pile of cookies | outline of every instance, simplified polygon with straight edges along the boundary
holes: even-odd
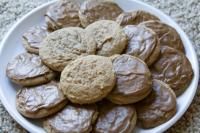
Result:
[[[91,132],[104,133],[132,133],[136,124],[142,128],[152,128],[164,123],[173,117],[177,110],[176,97],[182,94],[189,85],[193,77],[193,71],[190,63],[184,53],[183,43],[177,31],[172,27],[159,20],[159,18],[145,11],[140,10],[129,12],[125,12],[114,2],[110,0],[84,0],[80,4],[78,0],[59,0],[48,8],[45,16],[46,25],[36,26],[30,28],[27,32],[23,34],[23,43],[27,52],[20,54],[11,61],[7,66],[7,76],[15,83],[23,87],[18,92],[16,98],[16,108],[24,117],[43,120],[44,129],[49,133],[87,133]]]

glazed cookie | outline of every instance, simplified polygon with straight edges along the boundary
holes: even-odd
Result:
[[[22,88],[17,94],[16,99],[17,110],[23,115],[29,118],[42,118],[53,114],[62,109],[67,103],[67,101],[62,92],[58,87],[58,84],[55,82],[51,82],[46,84],[38,86],[26,88]]]
[[[42,62],[39,56],[34,54],[25,53],[21,53],[23,54],[20,54],[12,60],[12,61],[8,63],[6,71],[7,75],[14,83],[24,86],[32,86],[41,84],[46,83],[53,79],[55,77],[55,73],[42,63]]]
[[[98,108],[94,105],[83,105],[85,106],[79,105],[67,105],[62,111],[55,115],[46,119],[43,124],[44,128],[47,132],[48,133],[90,133],[92,129],[92,125],[94,124],[98,114],[97,109]]]
[[[112,0],[87,0],[83,2],[80,8],[79,15],[81,22],[81,23],[83,27],[87,27],[90,24],[96,21],[101,20],[114,20],[116,19],[118,15],[122,13],[122,9]]]
[[[143,61],[138,58],[134,57],[130,55],[119,55],[113,59],[113,67],[116,74],[117,81],[115,86],[111,93],[110,92],[107,98],[112,102],[116,104],[129,104],[137,102],[141,100],[147,96],[151,91],[151,87],[152,83],[151,74],[147,66]]]
[[[171,47],[181,51],[184,52],[184,48],[183,43],[179,35],[176,30],[172,27],[160,21],[156,21],[150,20],[152,21],[147,21],[140,24],[140,26],[144,26],[149,28],[151,29],[157,34],[160,41],[160,44],[163,45]]]
[[[95,23],[89,25],[86,29],[86,32],[91,36],[93,36],[96,42],[97,46],[97,54],[103,56],[110,56],[115,54],[119,54],[122,53],[126,46],[128,42],[128,39],[123,30],[120,26],[120,25],[113,21],[109,20],[99,20],[101,21],[93,22]]]
[[[157,36],[155,32],[148,28],[139,26],[132,25],[128,25],[124,27],[124,30],[129,39],[129,42],[127,48],[126,48],[124,53],[127,54],[131,54],[129,55],[135,56],[141,59],[145,62],[146,62],[149,67],[154,61],[156,61],[159,55],[160,51],[160,43]]]
[[[84,29],[76,27],[71,27],[67,28],[64,28],[56,31],[48,35],[44,40],[42,46],[39,50],[39,54],[43,62],[52,69],[56,71],[62,71],[66,65],[80,56],[83,55],[95,54],[96,49],[96,45],[95,42],[92,37],[91,37],[86,33]]]
[[[128,12],[124,12],[119,15],[116,20],[118,24],[119,23],[121,26],[132,25],[136,25],[144,21],[153,20],[159,20],[159,18],[154,15],[151,14],[145,11],[141,10],[137,10],[137,11]]]
[[[137,115],[134,107],[130,105],[115,105],[111,103],[107,102],[103,104],[100,104],[99,109],[99,116],[96,123],[94,127],[94,133],[132,133],[135,126],[136,125]]]
[[[136,104],[136,108],[138,117],[139,123],[143,128],[152,128],[158,126],[172,118],[175,115],[176,111],[176,97],[173,91],[168,85],[161,81],[157,80],[153,80],[152,92],[143,100]]]
[[[102,99],[107,96],[110,91],[111,91],[115,84],[115,76],[114,71],[112,67],[112,63],[110,58],[106,57],[93,55],[89,55],[89,56],[82,57],[70,63],[70,65],[66,66],[64,70],[62,71],[61,76],[60,83],[60,87],[71,102],[81,104],[87,104],[94,103]]]
[[[162,81],[168,84],[173,89],[177,96],[181,95],[189,85],[193,77],[193,71],[190,63],[186,56],[181,52],[173,48],[172,48],[165,46],[161,46],[161,53],[159,58],[153,65],[151,69],[152,75],[154,79],[157,79]]]
[[[28,31],[23,34],[23,43],[26,50],[31,53],[38,54],[39,54],[39,48],[41,47],[41,43],[46,36],[48,35],[49,31],[48,31],[46,26],[33,26],[35,27],[31,27]]]
[[[66,27],[76,27],[80,26],[80,21],[79,17],[78,12],[80,8],[80,2],[79,4],[78,0],[60,0],[50,6],[49,7],[45,15],[45,19],[48,26],[48,29],[55,30],[60,29]]]

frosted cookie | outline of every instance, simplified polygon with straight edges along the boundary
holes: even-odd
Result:
[[[101,20],[114,20],[116,19],[118,15],[122,13],[122,10],[114,1],[110,0],[87,0],[82,3],[80,8],[79,15],[81,22],[81,23],[83,27],[87,27],[90,24],[96,21]]]
[[[45,19],[48,26],[48,29],[55,30],[60,29],[66,27],[76,27],[80,26],[80,20],[78,14],[78,12],[80,8],[80,2],[79,4],[78,0],[59,0],[53,4],[49,6],[45,15]]]
[[[166,84],[165,83],[158,80],[153,80],[152,92],[146,98],[140,102],[136,104],[137,115],[138,117],[140,127],[141,126],[144,128],[152,128],[160,125],[164,123],[170,119],[175,115],[176,111],[176,97],[172,89]]]
[[[151,70],[153,78],[160,80],[168,84],[174,91],[177,96],[181,95],[189,85],[193,77],[193,71],[190,63],[186,56],[181,52],[173,48],[172,48],[165,46],[161,46],[161,52],[159,58],[153,65],[151,68]]]
[[[23,43],[26,50],[31,53],[38,54],[39,54],[39,49],[41,46],[41,44],[44,38],[46,38],[46,37],[49,33],[49,31],[48,31],[46,26],[33,26],[35,27],[31,27],[28,31],[23,34]]]
[[[81,104],[87,104],[94,103],[102,99],[107,96],[110,91],[111,91],[115,84],[115,76],[114,72],[110,58],[104,57],[102,56],[91,55],[79,58],[72,62],[67,66],[65,68],[61,73],[60,86],[64,93],[71,102]]]
[[[76,27],[70,27],[68,28],[64,28],[51,33],[44,39],[42,46],[39,50],[39,54],[42,60],[47,66],[56,71],[62,71],[66,65],[80,56],[84,55],[95,54],[96,49],[96,45],[95,42],[92,37],[91,37],[86,33],[84,29]]]
[[[152,14],[142,10],[138,10],[136,11],[128,12],[124,12],[119,15],[116,20],[118,24],[119,23],[121,26],[132,25],[136,25],[144,21],[153,20],[159,20],[159,18]]]
[[[62,92],[58,87],[58,84],[55,82],[51,82],[46,84],[33,87],[26,88],[22,88],[17,94],[16,99],[16,103],[17,109],[20,113],[26,117],[35,119],[36,118],[42,118],[53,114],[57,112],[63,108],[66,105],[67,101]]]
[[[43,124],[44,128],[45,129],[47,133],[90,133],[92,129],[92,125],[94,124],[98,114],[97,109],[95,105],[83,105],[85,106],[77,105],[67,105],[62,111],[46,119]]]
[[[152,21],[147,21],[140,24],[140,26],[144,26],[149,28],[151,29],[157,34],[160,41],[160,44],[163,45],[171,47],[181,51],[184,52],[184,48],[183,43],[179,35],[176,30],[172,27],[160,21],[156,21],[150,20]]]
[[[160,43],[157,36],[155,32],[148,28],[139,26],[132,25],[128,25],[124,27],[124,30],[127,36],[128,36],[129,42],[127,47],[124,52],[125,54],[129,54],[130,55],[135,56],[143,60],[149,66],[155,61],[156,61],[159,55],[160,51]]]
[[[122,53],[126,46],[128,42],[128,39],[123,30],[120,26],[120,25],[113,21],[109,20],[102,20],[95,22],[87,26],[86,31],[90,36],[93,36],[96,42],[97,46],[97,54],[103,56],[110,56],[115,54],[119,54]]]
[[[34,54],[24,53],[22,53],[15,57],[12,61],[8,63],[6,71],[7,76],[15,83],[24,86],[32,86],[41,84],[46,83],[53,79],[55,77],[55,73],[42,63],[42,62],[39,56]]]
[[[112,102],[116,104],[129,104],[137,102],[143,99],[151,92],[151,88],[152,82],[151,75],[150,71],[147,66],[143,61],[138,58],[128,55],[119,55],[113,59],[113,67],[116,74],[116,80],[117,78],[116,84],[112,91],[109,94],[107,98]]]
[[[94,127],[94,133],[132,133],[135,126],[136,125],[137,115],[134,107],[130,105],[115,105],[111,103],[107,102],[106,103],[100,104],[99,107],[99,116]]]

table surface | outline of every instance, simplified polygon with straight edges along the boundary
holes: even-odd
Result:
[[[200,58],[200,0],[153,0],[155,1],[149,0],[141,0],[161,10],[172,17],[182,28],[187,34],[194,45],[197,53]],[[24,15],[34,8],[35,8],[46,2],[51,0],[0,0],[0,42],[5,34],[14,23]],[[193,102],[183,117],[171,128],[166,132],[177,133],[200,133],[200,90],[198,89],[197,93]],[[3,106],[0,101],[0,133],[25,133],[26,131],[12,119]]]

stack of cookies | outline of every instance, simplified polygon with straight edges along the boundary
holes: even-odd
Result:
[[[14,58],[7,66],[7,76],[15,83],[23,87],[18,91],[16,98],[16,106],[18,111],[24,116],[28,118],[42,120],[44,129],[49,133],[87,133],[91,132],[102,133],[132,133],[136,124],[142,128],[152,128],[161,125],[173,117],[178,109],[176,102],[176,97],[180,96],[188,87],[193,77],[193,71],[190,63],[185,54],[183,43],[177,31],[172,27],[159,20],[159,18],[145,11],[140,10],[129,12],[125,12],[116,3],[111,0],[87,0],[80,2],[77,0],[60,0],[49,7],[44,17],[46,22],[44,25],[31,27],[27,32],[23,34],[23,43],[27,52],[21,54]]]

